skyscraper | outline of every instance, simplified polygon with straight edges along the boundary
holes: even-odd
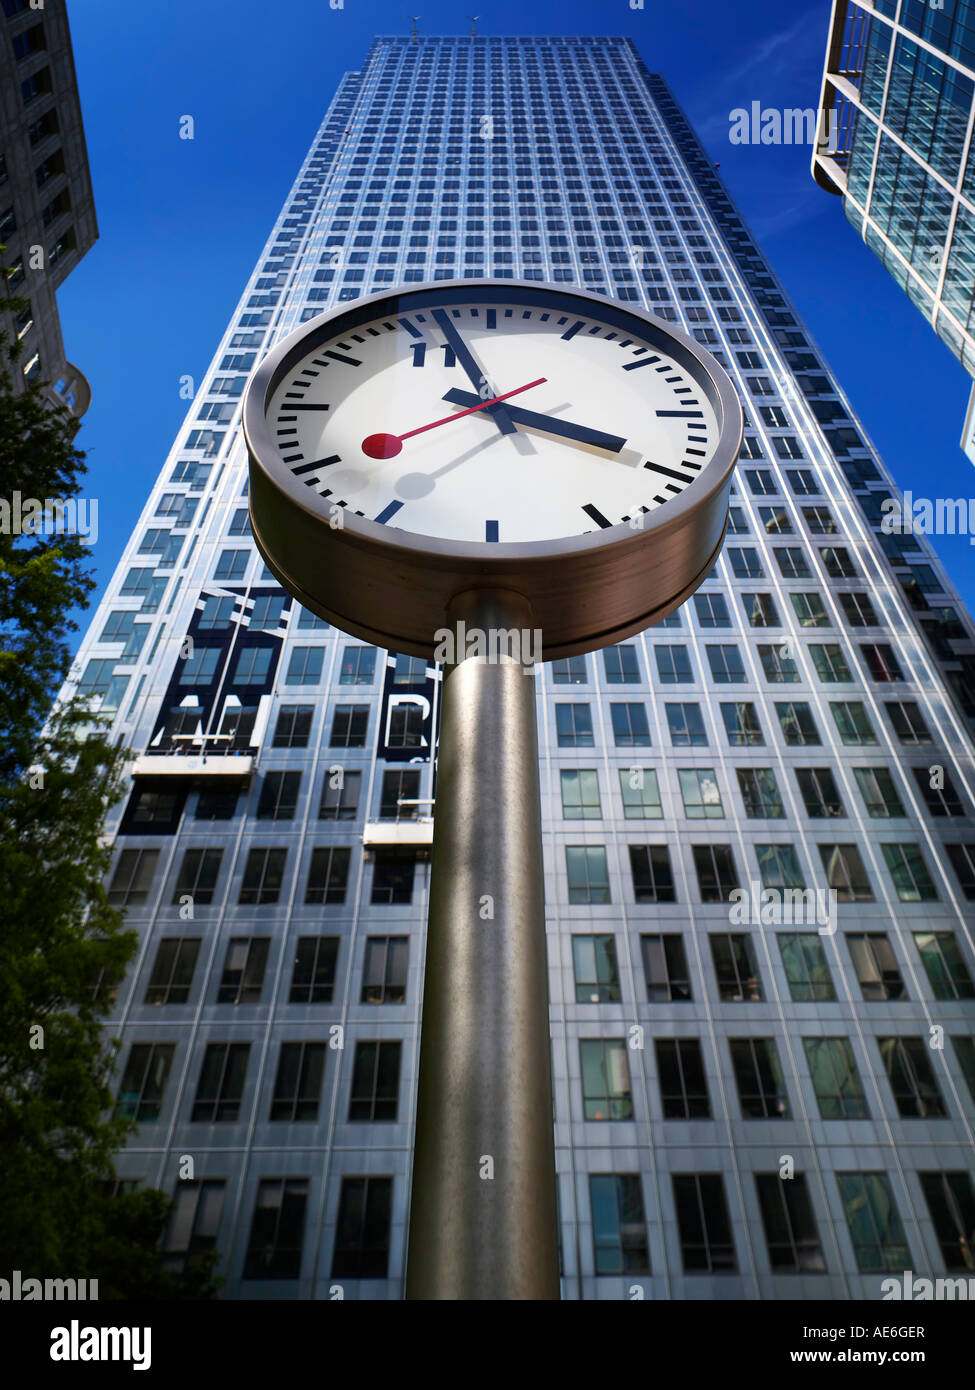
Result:
[[[0,246],[4,246],[3,265],[11,271],[7,290],[26,303],[12,315],[0,315],[7,336],[23,345],[13,377],[15,381],[37,379],[48,381],[53,398],[80,416],[87,409],[92,392],[82,372],[66,360],[55,293],[97,239],[98,231],[67,16],[64,5],[31,5],[28,0],[3,0],[0,15]]]
[[[835,151],[816,148],[812,169],[819,185],[842,198],[847,218],[970,374],[975,375],[975,147],[971,141],[975,106],[975,14],[967,4],[907,0],[834,0],[826,55],[822,108],[836,111],[840,141]]]
[[[119,1105],[140,1127],[117,1163],[121,1180],[163,1186],[178,1202],[165,1256],[174,1268],[215,1245],[233,1298],[397,1298],[403,1292],[439,676],[425,661],[376,650],[325,625],[281,592],[250,541],[240,399],[249,371],[273,342],[331,305],[390,285],[464,276],[561,281],[615,296],[682,326],[719,356],[743,396],[747,425],[724,553],[699,593],[662,625],[620,645],[539,668],[537,682],[564,1296],[574,1298],[877,1298],[885,1275],[971,1269],[975,1103],[973,738],[975,685],[971,621],[923,537],[881,532],[895,488],[670,92],[624,38],[377,37],[358,72],[344,76],[80,650],[73,675],[136,753],[130,791],[113,820],[112,900],[126,907],[141,944],[108,1026],[121,1040]]]

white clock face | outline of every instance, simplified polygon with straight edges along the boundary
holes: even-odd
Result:
[[[286,468],[326,501],[387,526],[449,541],[495,543],[557,540],[607,528],[663,507],[693,482],[719,446],[719,421],[694,374],[674,361],[637,319],[626,319],[627,331],[598,305],[580,300],[578,314],[556,299],[550,308],[495,289],[493,293],[438,305],[435,297],[395,315],[379,316],[332,340],[322,342],[288,370],[271,396],[267,412],[269,430]]]

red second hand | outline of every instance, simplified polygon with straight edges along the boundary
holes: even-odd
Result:
[[[546,382],[547,378],[540,378],[523,386],[482,402],[477,405],[455,413],[426,425],[409,431],[399,436],[387,433],[379,433],[368,436],[362,442],[361,449],[368,457],[376,459],[386,459],[395,457],[401,452],[403,440],[482,410],[492,405]]]

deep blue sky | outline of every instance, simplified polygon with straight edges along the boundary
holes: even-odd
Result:
[[[59,294],[66,350],[92,382],[93,401],[79,438],[90,463],[86,493],[99,499],[99,539],[94,552],[100,588],[108,580],[186,412],[178,393],[183,373],[200,380],[343,71],[358,67],[374,34],[408,32],[410,11],[419,10],[422,33],[464,33],[468,27],[457,7],[425,0],[397,6],[386,0],[346,0],[341,10],[319,0],[69,0],[68,5],[101,237]],[[818,106],[830,0],[784,7],[779,0],[646,0],[642,12],[623,0],[533,1],[532,6],[497,0],[481,19],[481,32],[497,34],[626,34],[634,38],[649,68],[663,73],[709,149],[731,191],[899,484],[924,495],[968,496],[975,485],[971,466],[959,448],[970,379],[845,221],[838,201],[811,180],[808,147],[732,146],[729,112],[757,100],[769,108]],[[935,541],[968,606],[975,607],[975,568],[967,537]],[[179,118],[194,117],[196,140],[179,140]]]

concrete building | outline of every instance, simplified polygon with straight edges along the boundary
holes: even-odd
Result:
[[[12,271],[7,283],[8,293],[28,303],[15,314],[0,315],[0,328],[23,344],[13,377],[48,381],[53,397],[81,416],[87,408],[92,394],[83,373],[66,359],[55,293],[97,239],[98,230],[66,9],[62,1],[38,7],[27,0],[0,0],[0,248],[0,264]]]
[[[80,649],[73,676],[137,753],[129,792],[114,818],[110,892],[140,936],[139,952],[107,1027],[121,1042],[119,1105],[140,1127],[117,1162],[121,1179],[172,1190],[178,1205],[166,1252],[174,1269],[215,1246],[230,1297],[397,1299],[403,1290],[427,893],[438,672],[423,662],[374,649],[327,626],[281,592],[250,541],[240,403],[248,372],[275,341],[330,306],[386,286],[471,275],[577,284],[654,312],[704,342],[729,371],[744,400],[747,424],[724,553],[698,594],[661,626],[603,652],[543,666],[537,676],[564,1297],[569,1299],[876,1298],[888,1274],[972,1271],[975,1092],[975,767],[975,629],[925,537],[887,525],[901,498],[669,89],[625,38],[383,37],[341,81]]]

